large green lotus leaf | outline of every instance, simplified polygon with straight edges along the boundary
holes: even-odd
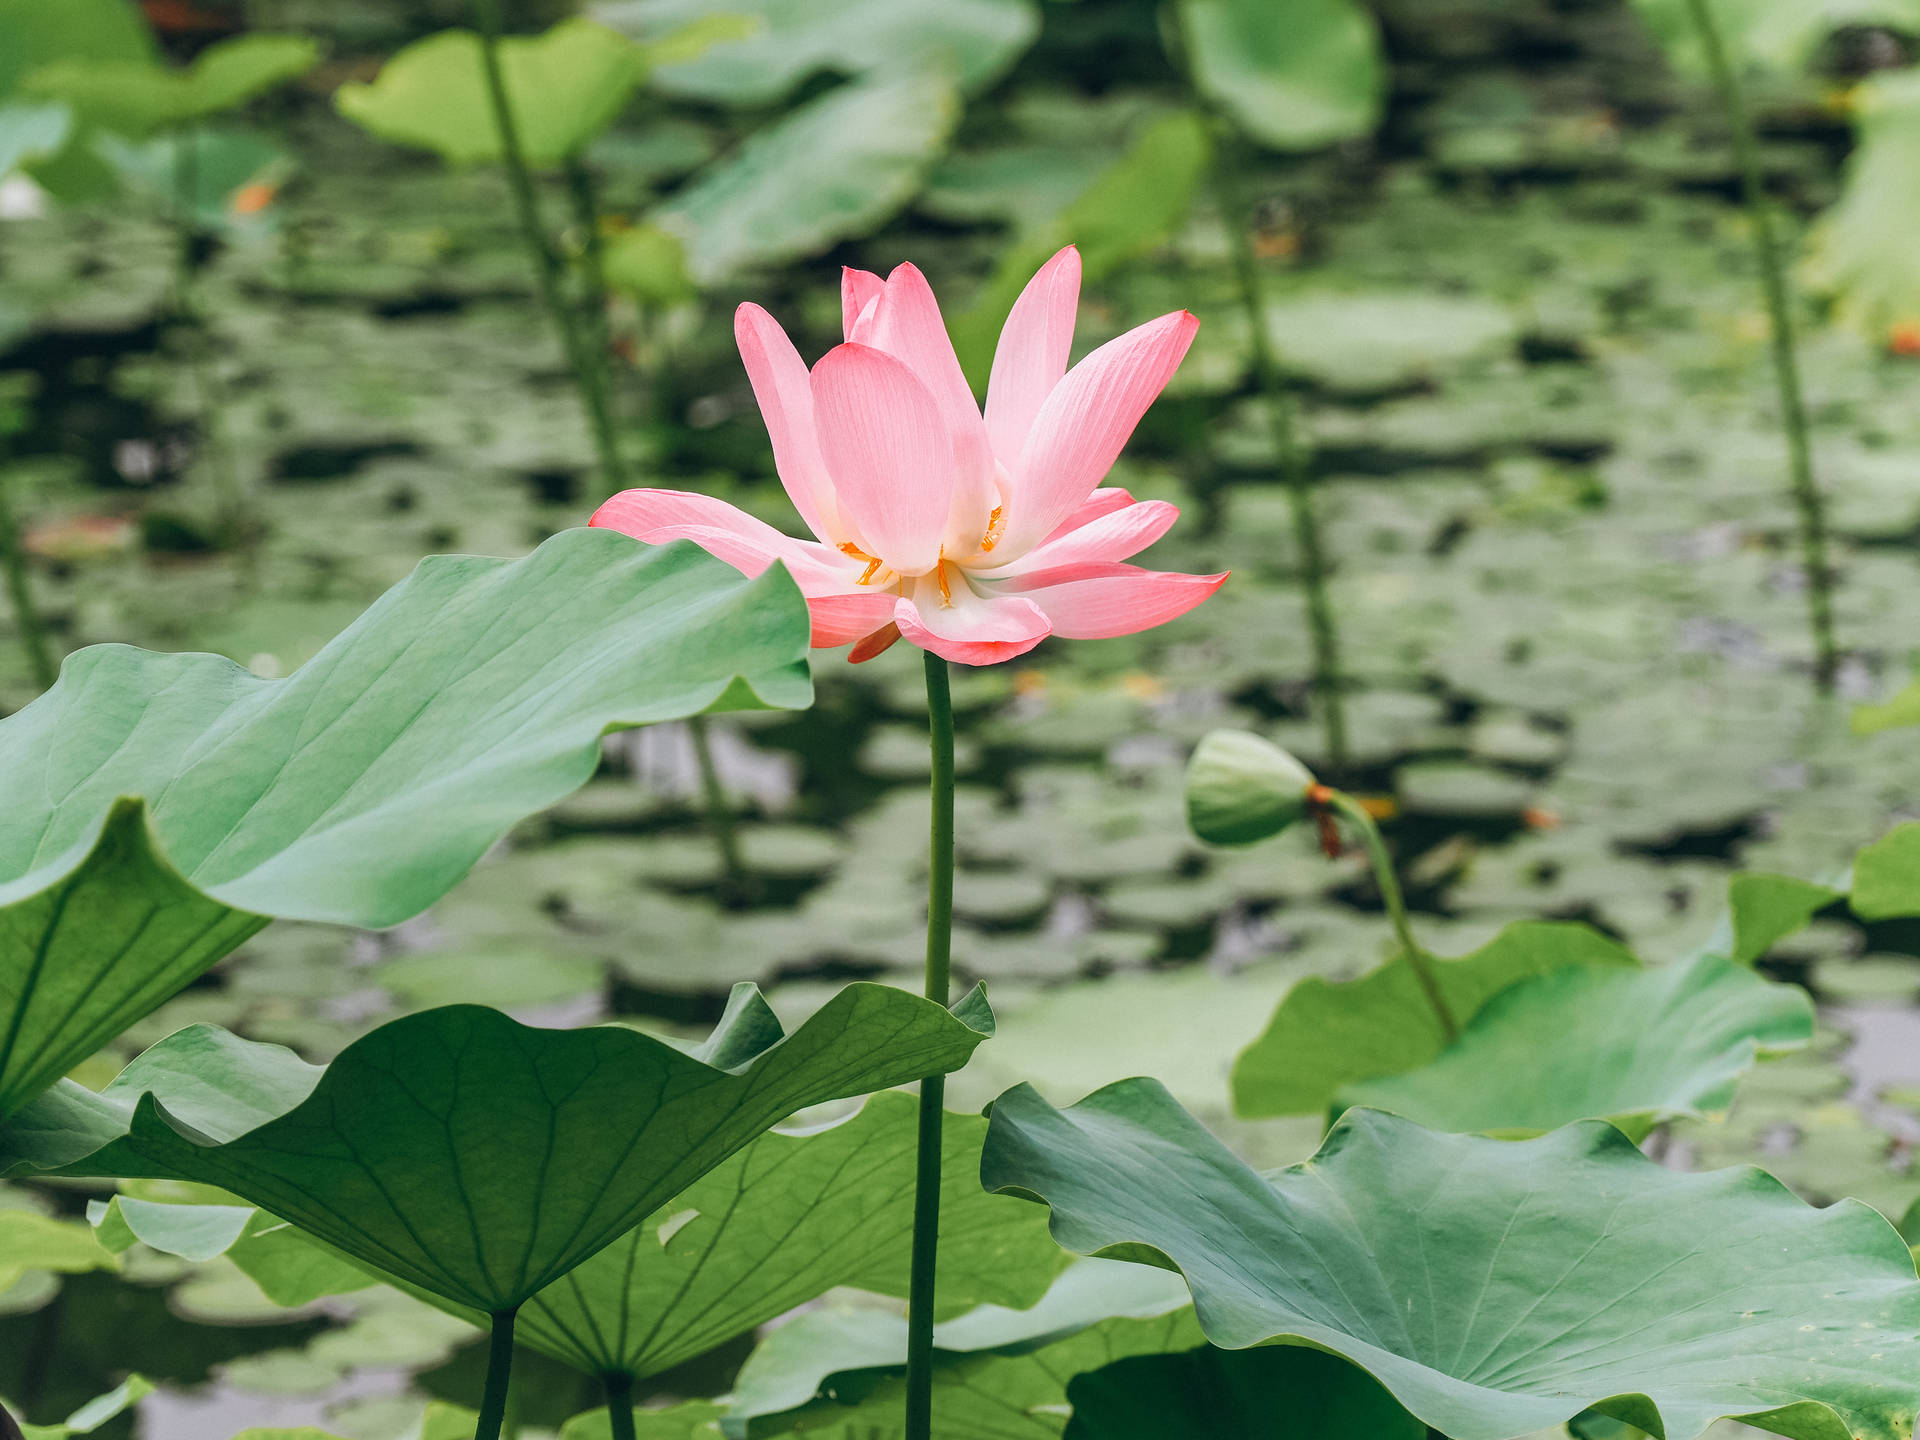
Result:
[[[1367,8],[1351,0],[1178,0],[1182,37],[1195,86],[1259,143],[1285,152],[1312,149],[1371,133],[1380,119],[1386,90],[1386,66],[1375,21]]]
[[[1829,35],[1851,26],[1883,26],[1912,33],[1920,31],[1920,0],[1709,0],[1723,47],[1736,64],[1759,71],[1799,71],[1807,66]],[[1690,0],[1631,0],[1675,68],[1701,81],[1710,80],[1710,71]]]
[[[201,1263],[224,1254],[276,1305],[296,1308],[321,1297],[356,1292],[378,1283],[378,1276],[332,1247],[293,1226],[251,1206],[225,1203],[220,1192],[178,1183],[129,1181],[110,1202],[90,1202],[87,1215],[103,1247],[118,1255],[137,1242],[157,1251]]]
[[[1189,110],[1160,115],[1141,127],[1123,154],[1099,170],[1071,201],[1044,223],[1033,225],[1021,242],[1006,249],[980,294],[965,311],[954,314],[950,327],[956,350],[971,381],[984,389],[999,334],[1011,307],[1031,277],[1056,250],[1071,242],[1080,249],[1084,275],[1094,280],[1168,241],[1185,224],[1194,196],[1205,175],[1213,150],[1203,119]]]
[[[156,53],[151,33],[133,0],[63,0],[53,5],[44,0],[0,0],[0,98],[13,96],[27,75],[47,65],[69,61],[89,61],[104,64],[151,61]]]
[[[1063,1428],[1066,1386],[1073,1376],[1130,1355],[1189,1349],[1201,1338],[1184,1288],[1174,1275],[1094,1260],[1067,1269],[1038,1304],[1020,1311],[988,1305],[935,1327],[935,1436],[940,1440],[1053,1440]],[[750,1356],[737,1378],[721,1429],[733,1440],[821,1433],[847,1440],[894,1440],[903,1436],[903,1372],[907,1350],[906,1322],[897,1313],[841,1307],[813,1311],[777,1328]]]
[[[45,66],[73,61],[105,65],[154,63],[156,51],[151,33],[133,0],[0,0],[0,101],[18,101],[24,77]],[[112,173],[93,155],[84,126],[69,125],[62,145],[47,154],[31,153],[25,159],[31,176],[62,201],[82,202],[112,193]]]
[[[521,561],[432,556],[291,677],[264,681],[222,657],[96,645],[69,656],[54,688],[0,726],[0,890],[0,1120],[217,960],[272,916],[388,927],[434,903],[510,826],[574,790],[593,774],[605,732],[690,714],[718,703],[807,704],[808,619],[796,587],[777,569],[752,581],[690,544],[647,548],[611,532],[585,529],[560,533]]]
[[[194,122],[231,109],[311,70],[320,57],[314,41],[301,35],[248,34],[219,41],[202,52],[189,67],[177,70],[152,61],[67,59],[35,69],[21,82],[24,93],[67,103],[82,119],[112,131],[138,137],[159,129]]]
[[[681,98],[754,106],[776,103],[812,74],[823,70],[852,75],[943,67],[950,69],[965,89],[975,91],[997,79],[1029,45],[1039,31],[1039,17],[1031,0],[843,0],[827,6],[815,0],[733,0],[724,8],[748,20],[744,35],[707,46],[698,56],[676,63],[661,63],[650,78],[653,88]],[[712,0],[613,0],[595,7],[594,14],[607,24],[644,40],[670,33],[713,13]]]
[[[1612,1125],[1588,1121],[1527,1141],[1440,1134],[1377,1110],[1347,1111],[1312,1160],[1264,1178],[1243,1164],[1151,1080],[1124,1080],[1061,1112],[1023,1086],[997,1100],[982,1165],[983,1183],[1048,1203],[1056,1236],[1071,1249],[1169,1263],[1187,1278],[1208,1340],[1233,1350],[1276,1340],[1330,1350],[1371,1371],[1411,1413],[1454,1440],[1510,1440],[1593,1408],[1669,1440],[1688,1440],[1724,1416],[1801,1440],[1890,1440],[1910,1436],[1920,1385],[1910,1359],[1920,1335],[1920,1292],[1911,1255],[1886,1219],[1853,1200],[1815,1211],[1757,1169],[1683,1175],[1657,1166]]]
[[[0,1209],[0,1292],[12,1287],[28,1271],[71,1273],[114,1269],[114,1255],[100,1243],[83,1223],[60,1219],[23,1208]]]
[[[1860,918],[1871,921],[1920,914],[1920,822],[1900,825],[1858,853],[1854,867],[1849,905]]]
[[[1725,1111],[1739,1078],[1760,1058],[1805,1046],[1813,1039],[1813,1004],[1802,987],[1765,980],[1748,967],[1713,954],[1646,970],[1574,964],[1521,981],[1494,995],[1442,1054],[1418,1069],[1357,1082],[1342,1089],[1339,1103],[1387,1109],[1435,1129],[1516,1135],[1540,1133],[1579,1119],[1607,1119],[1638,1139],[1668,1117]]]
[[[1413,970],[1404,957],[1396,957],[1375,970],[1350,982],[1307,977],[1286,993],[1263,1034],[1239,1054],[1232,1071],[1235,1111],[1249,1117],[1317,1113],[1335,1104],[1344,1086],[1408,1071],[1435,1060],[1446,1046],[1446,1036]],[[1433,961],[1438,983],[1455,1019],[1465,1026],[1495,994],[1520,980],[1572,965],[1638,967],[1631,953],[1581,924],[1528,921],[1507,926],[1494,940],[1467,955]]]
[[[133,1407],[154,1390],[154,1384],[136,1374],[130,1376],[113,1389],[95,1397],[74,1410],[64,1421],[50,1425],[21,1424],[18,1432],[23,1440],[66,1440],[70,1437],[90,1434]]]
[[[1208,1346],[1181,1352],[1132,1356],[1075,1377],[1066,1390],[1072,1414],[1065,1431],[1066,1440],[1160,1440],[1177,1434],[1184,1440],[1427,1440],[1429,1427],[1414,1418],[1367,1372],[1333,1355],[1297,1346],[1269,1346],[1237,1351]]]
[[[17,102],[0,105],[0,178],[5,178],[24,163],[56,155],[66,143],[72,128],[73,116],[68,106],[56,103],[43,104]]]
[[[519,1313],[519,1339],[590,1373],[653,1374],[705,1352],[840,1285],[903,1297],[907,1294],[915,1175],[917,1105],[904,1093],[875,1094],[850,1120],[806,1135],[767,1134],[666,1202],[636,1228],[529,1301]],[[1020,1308],[1037,1302],[1067,1259],[1029,1207],[985,1194],[977,1184],[978,1158],[987,1123],[978,1116],[948,1115],[944,1136],[939,1295],[945,1312],[991,1303]]]
[[[1805,272],[1810,287],[1834,297],[1841,317],[1879,339],[1893,325],[1920,320],[1920,254],[1901,240],[1920,220],[1911,177],[1920,171],[1920,73],[1894,70],[1864,83],[1855,90],[1856,145],[1847,161],[1843,192],[1810,236]],[[1886,724],[1907,723],[1896,705]],[[1869,723],[1878,718],[1868,709]]]
[[[704,171],[657,212],[654,219],[683,240],[694,278],[706,284],[748,267],[771,265],[817,254],[839,240],[867,231],[902,208],[920,187],[930,165],[946,142],[959,112],[958,90],[942,70],[918,70],[899,74],[877,75],[833,88],[750,137],[736,152]]]
[[[1856,735],[1873,735],[1885,730],[1920,725],[1920,678],[1910,681],[1885,702],[1863,704],[1855,707],[1850,718],[1850,727]],[[1920,311],[1920,307],[1906,306],[1909,314]],[[1916,151],[1920,153],[1920,143],[1916,143]]]
[[[539,36],[503,38],[498,44],[502,75],[524,157],[533,166],[553,166],[575,155],[617,117],[646,73],[647,53],[625,37],[591,20],[566,19]],[[455,28],[429,36],[395,53],[372,82],[343,84],[334,94],[340,114],[383,139],[432,151],[453,165],[499,161],[502,147],[486,86],[479,36]]]
[[[1759,872],[1735,875],[1729,885],[1731,943],[1727,948],[1736,962],[1749,965],[1761,958],[1776,942],[1803,929],[1815,914],[1842,897],[1842,892],[1827,886],[1784,875]]]
[[[842,990],[789,1037],[752,986],[737,986],[726,1016],[709,1041],[691,1054],[657,1038],[613,1026],[571,1031],[534,1029],[481,1006],[451,1006],[391,1021],[347,1048],[323,1072],[307,1096],[262,1124],[248,1125],[262,1105],[241,1066],[218,1094],[202,1088],[175,1112],[164,1090],[141,1094],[125,1135],[65,1167],[65,1173],[159,1177],[216,1185],[304,1229],[353,1258],[452,1303],[492,1313],[518,1306],[798,1108],[958,1068],[991,1028],[991,1014],[978,990],[952,1012],[893,987],[859,983]],[[264,1090],[285,1077],[286,1064],[254,1047]]]

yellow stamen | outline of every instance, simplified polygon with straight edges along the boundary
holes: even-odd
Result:
[[[866,568],[855,584],[866,585],[870,583],[883,566],[884,562],[880,559],[869,555],[850,542],[842,542],[837,548],[843,553],[853,558],[866,562]]]
[[[943,608],[952,608],[953,602],[949,580],[946,572],[948,563],[942,559],[937,563],[935,573],[938,586],[942,598]]]
[[[991,512],[988,527],[980,543],[979,549],[983,553],[991,552],[1004,536],[1005,526],[1003,506],[995,506]]]

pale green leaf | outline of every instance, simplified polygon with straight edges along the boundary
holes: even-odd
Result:
[[[575,17],[561,22],[537,37],[505,37],[498,42],[502,76],[522,153],[530,165],[554,166],[573,156],[617,118],[646,72],[646,57],[639,47],[603,25]],[[428,36],[393,55],[372,82],[343,84],[334,95],[340,113],[382,139],[433,151],[452,165],[499,161],[503,149],[485,81],[480,37],[459,28]]]

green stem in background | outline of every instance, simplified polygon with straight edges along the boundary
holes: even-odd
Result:
[[[933,1332],[940,1201],[944,1076],[931,1076],[920,1082],[914,1227],[910,1269],[905,1424],[905,1440],[930,1440],[932,1423]],[[929,890],[924,992],[927,998],[943,1006],[949,1003],[954,869],[954,727],[949,674],[945,659],[924,651],[931,761]]]
[[[198,183],[197,136],[183,129],[173,136],[173,217],[176,245],[176,266],[173,301],[174,316],[187,332],[186,351],[187,370],[215,489],[218,527],[223,543],[238,542],[243,553],[251,555],[251,526],[247,523],[246,506],[236,463],[226,443],[219,396],[207,363],[210,337],[196,301],[194,288],[200,232],[194,212]]]
[[[745,887],[745,869],[739,848],[730,805],[713,753],[707,717],[703,713],[690,716],[687,724],[699,771],[704,802],[709,822],[723,866],[725,888],[730,897],[741,896]]]
[[[1794,324],[1785,277],[1766,194],[1759,147],[1740,81],[1727,53],[1708,0],[1689,0],[1691,12],[1731,135],[1770,321],[1773,366],[1787,445],[1792,491],[1799,518],[1799,535],[1813,644],[1815,688],[1831,691],[1839,668],[1831,605],[1832,573],[1828,560],[1824,504],[1814,476],[1809,431],[1797,359]]]
[[[633,1409],[633,1378],[630,1374],[609,1372],[601,1377],[609,1415],[609,1426],[612,1440],[636,1440],[636,1430]]]
[[[4,566],[6,583],[16,627],[39,689],[48,689],[57,677],[57,665],[39,610],[33,598],[24,545],[4,483],[0,481],[0,553]]]
[[[1302,581],[1313,654],[1312,684],[1322,723],[1329,767],[1338,773],[1348,762],[1348,745],[1338,639],[1307,451],[1301,440],[1294,403],[1282,375],[1267,330],[1258,261],[1253,248],[1254,217],[1241,192],[1238,173],[1241,145],[1222,125],[1212,173],[1230,242],[1233,265],[1248,326],[1256,382],[1264,397],[1279,465],[1289,498],[1293,533],[1300,560]]]
[[[514,1345],[514,1330],[517,1310],[505,1310],[492,1315],[488,1363],[475,1440],[499,1440],[507,1408],[509,1381]]]
[[[592,171],[576,156],[566,161],[565,174],[576,223],[580,229],[585,283],[581,309],[596,379],[610,399],[609,374],[607,363],[607,309],[609,297],[605,268],[605,248],[597,190]]]
[[[1355,825],[1363,835],[1381,895],[1402,953],[1408,960],[1449,1044],[1459,1036],[1459,1025],[1440,988],[1431,955],[1419,944],[1413,933],[1400,884],[1377,823],[1361,802],[1344,792],[1323,786],[1315,788],[1314,798]]]
[[[596,382],[597,366],[577,311],[564,293],[562,261],[547,237],[498,57],[501,26],[500,0],[475,0],[480,32],[483,68],[490,106],[501,141],[501,156],[524,242],[534,266],[541,299],[562,342],[589,424],[606,486],[610,491],[622,488],[622,470],[611,410],[602,387]]]

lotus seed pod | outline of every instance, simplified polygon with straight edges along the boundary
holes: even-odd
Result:
[[[1188,769],[1186,793],[1189,824],[1196,835],[1211,844],[1249,845],[1278,833],[1308,813],[1310,790],[1318,784],[1312,773],[1293,755],[1259,736],[1242,731],[1220,730],[1207,734],[1196,749]]]

